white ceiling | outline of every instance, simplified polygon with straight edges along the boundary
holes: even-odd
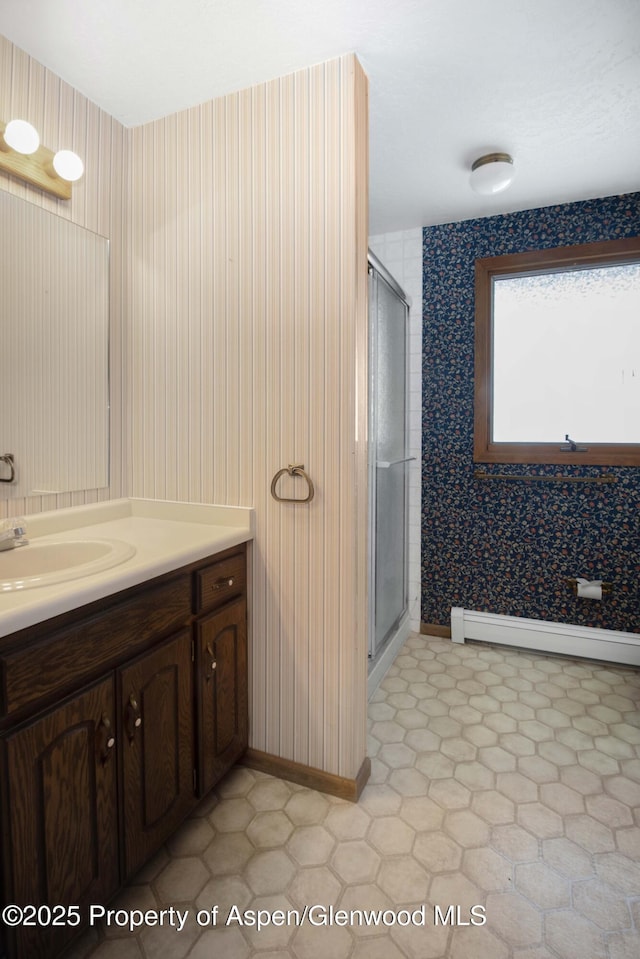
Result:
[[[89,0],[1,0],[0,32],[129,127],[351,51],[357,54],[370,79],[370,230],[371,234],[640,190],[640,0]],[[516,179],[511,189],[494,198],[478,198],[468,187],[468,171],[474,158],[494,150],[510,151],[516,162]]]

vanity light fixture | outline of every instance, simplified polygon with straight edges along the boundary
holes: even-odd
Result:
[[[58,176],[68,182],[75,182],[82,177],[84,170],[84,165],[80,157],[72,151],[68,150],[60,150],[54,155],[53,162],[53,167]]]
[[[61,150],[56,153],[41,145],[37,130],[25,120],[12,120],[6,125],[0,122],[0,169],[66,201],[71,198],[71,183],[77,181],[84,172],[83,162],[78,155],[68,150]]]
[[[40,143],[40,138],[36,128],[26,121],[19,119],[14,119],[9,122],[4,131],[3,137],[5,142],[10,148],[19,153],[25,155],[30,155],[34,153],[38,150]]]
[[[485,155],[475,160],[471,167],[470,184],[473,190],[481,195],[494,195],[508,188],[512,182],[515,174],[513,159],[508,153],[497,152]]]

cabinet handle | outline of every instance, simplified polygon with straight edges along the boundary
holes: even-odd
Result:
[[[217,667],[217,663],[214,656],[213,644],[209,642],[206,647],[206,650],[210,658],[210,661],[208,665],[208,671],[206,675],[206,681],[210,683],[213,673]]]
[[[115,745],[115,739],[113,735],[111,723],[107,714],[103,714],[97,730],[98,746],[100,760],[104,765],[109,759],[112,751]]]
[[[132,693],[127,704],[125,718],[125,724],[128,737],[131,744],[133,743],[135,736],[136,729],[142,726],[142,720],[138,703],[133,693]]]
[[[226,579],[222,579],[214,584],[214,589],[217,590],[222,589],[226,587],[231,587],[234,585],[234,581],[233,577]]]

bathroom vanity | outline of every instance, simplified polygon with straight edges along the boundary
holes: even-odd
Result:
[[[232,517],[235,525],[228,527],[207,519],[207,507],[154,506],[143,501],[119,501],[126,515],[97,524],[50,533],[48,540],[96,541],[99,533],[135,547],[135,555],[108,570],[73,580],[0,595],[0,763],[2,768],[2,904],[73,907],[70,922],[85,921],[88,905],[108,902],[126,880],[134,875],[245,750],[248,742],[246,544],[251,537],[251,510]],[[2,943],[7,959],[53,959],[78,932],[79,926],[69,924],[64,908],[52,913],[51,921],[4,930]],[[48,602],[56,614],[40,619]],[[7,631],[7,623],[22,621],[22,628]]]

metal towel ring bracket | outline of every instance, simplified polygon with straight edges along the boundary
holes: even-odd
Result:
[[[289,466],[281,469],[274,475],[271,485],[271,494],[274,499],[279,502],[306,503],[310,502],[313,498],[315,494],[314,486],[312,481],[304,469],[304,464],[293,465],[289,463]],[[305,498],[287,497],[282,497],[277,493],[276,486],[281,476],[286,473],[291,476],[301,475],[306,481],[308,488],[308,493]]]
[[[14,457],[10,452],[6,454],[0,455],[0,461],[8,465],[10,469],[10,476],[7,478],[0,478],[0,482],[7,483],[13,483],[15,478],[15,474]]]

